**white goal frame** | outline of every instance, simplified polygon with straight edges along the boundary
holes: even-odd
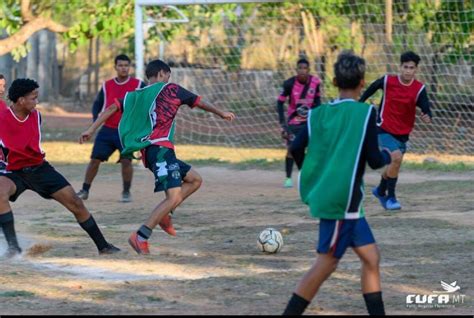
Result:
[[[165,6],[188,5],[211,4],[246,3],[280,3],[284,0],[212,0],[135,0],[135,45],[136,77],[144,79],[144,43],[143,20],[143,8],[147,6]],[[174,21],[182,23],[184,21]]]

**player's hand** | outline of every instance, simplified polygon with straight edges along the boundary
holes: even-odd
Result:
[[[286,128],[282,128],[281,131],[281,138],[287,140],[288,140],[289,136],[288,132]]]
[[[220,117],[225,120],[229,121],[233,121],[235,118],[236,117],[234,113],[230,112],[223,112]]]
[[[392,152],[390,152],[391,159],[392,163],[394,161],[398,161],[402,159],[403,155],[403,153],[398,149]]]
[[[425,123],[431,123],[431,117],[429,115],[422,112],[421,115],[421,120]]]
[[[94,133],[88,130],[84,131],[86,132],[83,132],[79,138],[79,143],[82,144],[87,141],[90,140],[93,134]]]

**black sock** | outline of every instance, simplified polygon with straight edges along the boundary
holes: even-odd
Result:
[[[380,291],[378,292],[368,293],[363,295],[369,315],[374,315],[383,316],[385,315],[384,304],[382,298],[382,292]]]
[[[94,219],[91,214],[90,218],[83,222],[78,224],[89,234],[89,235],[94,242],[97,247],[99,251],[109,246],[102,233],[96,223]]]
[[[292,158],[286,157],[285,164],[286,177],[289,178],[291,178],[293,167],[294,159]]]
[[[302,315],[306,308],[309,304],[310,302],[298,295],[294,293],[288,303],[283,315]]]
[[[14,225],[14,220],[13,213],[10,211],[6,213],[1,215],[0,216],[0,225],[2,228],[9,248],[18,249],[19,249],[19,245],[17,239],[15,230]]]
[[[145,225],[142,225],[138,231],[137,230],[137,234],[141,237],[146,240],[148,240],[152,233],[152,229],[151,229]]]
[[[378,187],[378,194],[382,196],[385,196],[387,189],[387,179],[385,179],[382,175],[380,182],[380,183]]]
[[[82,190],[83,188],[83,190],[88,192],[90,190],[91,184],[83,183]]]
[[[131,182],[129,181],[124,181],[123,184],[123,192],[126,192],[124,193],[130,192],[131,184]]]
[[[388,197],[392,198],[396,198],[395,193],[395,189],[398,178],[387,178],[387,183]]]

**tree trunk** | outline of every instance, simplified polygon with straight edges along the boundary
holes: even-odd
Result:
[[[56,100],[59,94],[59,73],[57,53],[56,46],[57,42],[56,40],[57,38],[55,33],[51,32],[48,31],[49,43],[49,48],[51,55],[51,60],[50,58],[51,63],[50,67],[51,73],[51,96]]]
[[[27,58],[27,71],[26,73],[28,78],[36,80],[38,79],[38,75],[39,53],[39,47],[38,34],[36,34],[31,37],[28,41],[31,46],[31,48],[26,58]]]
[[[43,30],[38,33],[39,51],[38,75],[38,79],[40,100],[49,101],[50,94],[51,90],[51,55],[49,41],[48,30]]]
[[[94,77],[94,96],[96,96],[98,92],[99,86],[99,79],[100,63],[99,59],[100,47],[100,41],[99,37],[96,38],[95,47],[95,58]]]

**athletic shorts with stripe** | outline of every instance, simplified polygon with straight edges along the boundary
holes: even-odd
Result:
[[[181,187],[182,181],[191,168],[191,166],[176,158],[174,150],[169,148],[152,145],[147,147],[145,150],[145,166],[154,173],[155,181],[155,187],[154,192],[166,191],[166,190],[177,187]]]
[[[369,225],[364,217],[359,219],[337,220],[321,219],[319,226],[319,240],[317,248],[317,252],[321,254],[331,254],[336,258],[341,259],[348,247],[359,247],[375,243],[375,240]]]

